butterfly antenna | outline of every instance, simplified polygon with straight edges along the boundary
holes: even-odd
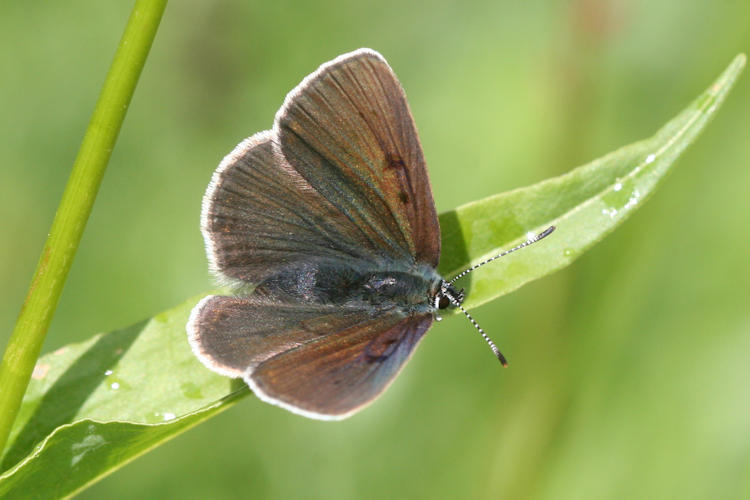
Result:
[[[542,232],[515,247],[505,251],[481,262],[463,271],[449,281],[448,283],[451,284],[462,277],[480,267],[504,256],[530,245],[544,238],[552,233],[557,228],[554,226],[550,226]],[[469,315],[464,311],[465,314]]]
[[[450,295],[447,295],[453,305],[460,309],[471,323],[478,331],[492,350],[494,354],[504,367],[508,366],[507,360],[496,345],[467,311],[462,306],[460,302]]]

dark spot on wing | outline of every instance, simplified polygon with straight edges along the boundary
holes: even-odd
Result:
[[[402,338],[401,332],[384,338],[377,338],[370,342],[366,348],[364,353],[364,360],[368,363],[384,362],[392,355],[399,342]]]
[[[400,191],[398,195],[399,198],[401,202],[405,204],[408,203],[409,203],[409,198],[408,194],[404,191]]]
[[[406,166],[402,158],[397,154],[389,152],[386,158],[387,164],[387,168],[396,170],[397,169],[401,170],[405,170]]]

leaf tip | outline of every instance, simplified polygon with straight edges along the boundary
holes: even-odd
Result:
[[[741,72],[744,67],[746,63],[747,58],[745,53],[739,53],[733,60],[730,66],[736,73]]]

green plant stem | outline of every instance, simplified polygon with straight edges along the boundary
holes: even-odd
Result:
[[[166,0],[137,0],[121,39],[84,137],[39,261],[26,298],[0,364],[0,450],[4,449],[12,425],[15,419],[69,271],[129,104],[157,30],[166,4]]]

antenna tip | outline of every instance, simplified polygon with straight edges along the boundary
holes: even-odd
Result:
[[[498,359],[504,368],[506,368],[508,367],[508,363],[505,357],[498,351],[495,353]]]
[[[546,229],[536,237],[536,240],[539,240],[551,234],[556,228],[556,226],[552,225]]]

